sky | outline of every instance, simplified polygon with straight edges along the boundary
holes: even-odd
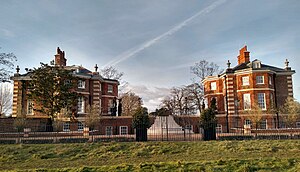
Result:
[[[293,75],[295,99],[300,100],[300,77],[298,73],[300,43],[300,0],[294,0],[160,0],[62,0],[12,0],[8,1],[0,1],[0,52],[13,52],[18,58],[16,65],[20,66],[22,74],[28,68],[38,67],[40,62],[48,63],[53,60],[57,47],[66,52],[67,65],[81,65],[93,71],[95,64],[102,68],[112,65],[125,74],[123,79],[129,83],[127,90],[131,90],[143,98],[144,104],[148,109],[153,110],[159,106],[162,99],[169,94],[169,88],[190,84],[195,76],[190,71],[190,66],[203,59],[217,64],[224,69],[229,59],[233,66],[237,65],[238,50],[247,44],[251,60],[258,59],[263,63],[283,68],[285,59],[290,60],[290,65],[297,73]]]

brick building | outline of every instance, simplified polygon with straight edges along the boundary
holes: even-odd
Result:
[[[219,131],[226,132],[236,130],[245,126],[243,125],[251,124],[251,120],[249,120],[249,115],[245,112],[251,110],[255,103],[263,110],[263,117],[261,121],[260,128],[263,129],[277,128],[280,122],[280,115],[272,112],[272,110],[281,106],[284,104],[287,97],[293,97],[293,92],[292,75],[296,72],[289,67],[289,63],[286,59],[285,68],[280,68],[264,64],[259,60],[250,61],[250,53],[247,49],[246,45],[239,51],[238,60],[238,65],[232,68],[230,63],[228,60],[226,71],[219,75],[206,77],[202,82],[205,90],[205,99],[209,107],[212,98],[216,98],[218,112],[217,116],[218,122],[218,127]]]
[[[119,82],[116,80],[108,79],[104,78],[99,74],[97,65],[96,64],[94,72],[91,71],[81,66],[71,65],[73,66],[67,66],[67,60],[65,56],[65,52],[57,48],[57,53],[54,60],[54,65],[59,66],[67,70],[72,70],[74,75],[79,78],[78,83],[78,87],[76,90],[81,96],[78,100],[77,112],[78,128],[82,128],[84,117],[86,113],[86,107],[89,105],[98,104],[101,110],[102,116],[111,116],[111,108],[113,104],[113,99],[118,96],[118,88]],[[27,98],[26,94],[26,90],[24,86],[30,79],[30,72],[24,74],[20,74],[18,68],[17,71],[11,79],[12,79],[14,83],[13,100],[13,112],[12,117],[16,117],[19,112],[17,111],[25,112],[27,118],[49,118],[43,114],[34,111],[33,107],[35,103],[34,101]],[[66,129],[68,126],[68,122],[64,126]]]

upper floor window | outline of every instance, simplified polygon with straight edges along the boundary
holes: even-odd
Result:
[[[256,76],[256,84],[264,84],[264,76]]]
[[[272,78],[273,77],[269,76],[269,84],[272,85]]]
[[[79,80],[78,83],[78,88],[84,89],[85,87],[85,81],[83,80]]]
[[[247,75],[246,77],[242,77],[242,85],[244,86],[249,85],[249,77]]]
[[[261,62],[257,60],[258,61],[254,61],[253,64],[253,68],[261,68]]]
[[[216,83],[217,82],[211,82],[211,86],[210,84],[211,90],[216,90],[216,86],[217,88]]]
[[[33,108],[34,106],[33,101],[29,99],[27,102],[27,114],[29,115],[33,115]]]
[[[108,85],[108,93],[113,93],[113,85]]]
[[[251,120],[247,119],[244,121],[244,125],[251,125]]]
[[[244,110],[250,110],[251,108],[251,98],[249,93],[245,94],[243,94],[243,100],[244,106]]]
[[[84,113],[85,112],[84,107],[85,109],[85,105],[84,98],[83,97],[79,97],[78,100],[78,113]]]
[[[258,93],[258,106],[263,110],[267,109],[266,108],[265,95],[265,94],[266,93]]]

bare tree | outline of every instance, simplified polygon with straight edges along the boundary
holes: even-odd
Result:
[[[282,117],[287,127],[291,127],[289,128],[295,127],[297,120],[300,120],[300,103],[296,101],[295,100],[294,98],[290,97],[289,96],[286,100],[284,105],[280,108],[280,112],[283,114]]]
[[[8,82],[10,81],[9,77],[10,77],[11,70],[12,70],[14,66],[14,62],[17,60],[16,56],[12,53],[0,53],[0,82]]]
[[[195,74],[198,78],[199,76],[200,80],[202,80],[206,77],[208,76],[212,76],[218,74],[219,74],[224,70],[220,70],[218,65],[212,62],[210,64],[209,62],[205,60],[198,61],[200,62],[195,63],[195,65],[190,67],[191,73]]]
[[[85,118],[85,126],[86,126],[93,130],[97,125],[100,121],[101,114],[100,110],[99,105],[95,105],[95,104],[91,106],[89,104],[87,107],[87,112]]]
[[[124,93],[121,95],[122,103],[122,115],[127,116],[132,116],[138,108],[142,105],[142,101],[141,97],[140,97],[133,92],[126,92],[128,93]]]
[[[190,100],[190,104],[191,102],[193,108],[196,108],[201,114],[202,107],[202,103],[204,99],[204,93],[203,95],[204,90],[202,85],[198,83],[195,83],[191,84],[187,86],[185,86],[185,90],[188,98]]]
[[[259,125],[260,125],[263,115],[263,111],[262,110],[257,103],[254,103],[251,108],[251,110],[246,110],[245,113],[246,113],[248,118],[251,122],[252,126],[254,126],[257,131]]]
[[[1,83],[0,86],[0,116],[7,116],[12,109],[12,99],[13,95],[12,94],[12,90],[8,84]]]
[[[105,68],[100,71],[100,73],[104,78],[118,80],[120,84],[119,88],[119,92],[123,92],[123,91],[128,84],[129,83],[125,81],[121,78],[125,75],[124,74],[123,72],[120,72],[115,68],[111,66],[109,66]]]

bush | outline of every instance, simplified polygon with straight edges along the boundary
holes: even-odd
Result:
[[[59,139],[59,143],[84,143],[88,142],[89,139],[87,138],[61,138],[63,139]]]
[[[0,140],[0,144],[15,144],[16,142],[16,140]]]
[[[48,139],[42,140],[43,139],[34,140],[36,139],[30,140],[23,140],[22,138],[21,143],[26,144],[48,144],[53,143],[53,140],[52,139]]]
[[[234,136],[219,136],[219,139],[217,140],[252,140],[254,137],[251,135],[236,135]]]

